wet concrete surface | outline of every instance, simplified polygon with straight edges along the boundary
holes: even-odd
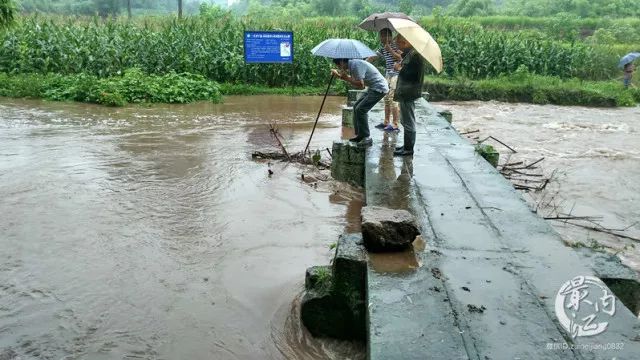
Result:
[[[416,113],[422,122],[418,129],[416,149],[411,168],[413,177],[404,187],[396,187],[404,181],[390,174],[399,174],[406,165],[406,159],[386,159],[392,147],[379,135],[368,154],[366,201],[368,205],[408,208],[420,219],[426,250],[416,255],[424,265],[411,272],[381,272],[371,261],[368,275],[370,332],[369,355],[371,359],[388,359],[402,353],[402,358],[442,358],[503,359],[632,358],[640,352],[637,336],[638,318],[620,303],[607,331],[591,338],[577,338],[574,343],[582,345],[614,343],[625,343],[624,349],[599,352],[548,348],[549,344],[566,342],[566,335],[554,314],[555,296],[562,284],[577,275],[593,275],[592,271],[561,239],[546,222],[533,213],[512,185],[478,155],[466,139],[462,139],[426,102],[421,101]],[[395,194],[388,194],[393,186],[397,190]],[[378,157],[382,159],[383,167],[377,162]]]
[[[471,102],[446,102],[434,103],[438,108],[450,110],[453,114],[453,126],[462,133],[474,130],[481,131],[467,136],[483,139],[492,135],[519,152],[511,155],[509,150],[494,141],[490,141],[502,155],[502,162],[515,161],[526,161],[531,162],[544,157],[541,167],[545,176],[555,172],[556,181],[552,182],[545,191],[532,197],[532,201],[545,203],[554,196],[553,207],[543,207],[540,212],[545,215],[556,209],[573,215],[596,217],[599,225],[612,229],[627,229],[623,234],[640,239],[640,182],[634,180],[640,177],[640,143],[637,139],[640,131],[640,107],[607,109],[548,105],[514,104],[475,101]],[[620,257],[623,263],[640,273],[640,251],[636,242],[581,228],[555,221],[551,223],[566,243],[594,247]]]
[[[313,339],[299,323],[299,299],[306,267],[329,261],[331,254],[330,246],[345,229],[356,229],[360,194],[350,187],[330,182],[307,183],[301,180],[302,173],[319,178],[323,176],[294,165],[272,162],[273,176],[268,176],[266,162],[251,161],[250,153],[256,150],[275,149],[267,125],[274,122],[291,150],[303,149],[321,99],[316,97],[258,96],[254,97],[227,97],[225,104],[160,105],[111,108],[80,104],[0,99],[0,353],[35,359],[362,359],[362,348],[353,344]],[[340,115],[341,98],[329,98],[311,147],[323,149],[341,136]]]

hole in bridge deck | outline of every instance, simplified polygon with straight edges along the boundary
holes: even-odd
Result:
[[[637,316],[640,316],[640,283],[634,280],[627,279],[607,278],[603,278],[601,279],[624,305],[633,313]]]

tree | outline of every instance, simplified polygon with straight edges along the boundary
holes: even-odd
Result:
[[[363,18],[369,15],[373,12],[371,4],[369,0],[352,0],[350,5],[351,11],[352,14],[357,16]]]
[[[399,10],[407,15],[410,15],[413,10],[413,1],[411,0],[399,0],[398,6],[399,4]]]
[[[631,17],[640,15],[640,3],[636,0],[505,0],[502,12],[509,15],[530,16],[555,16],[560,13],[568,13],[576,15],[580,17],[600,17],[604,16],[621,17]]]
[[[312,3],[313,6],[319,15],[332,16],[336,16],[340,14],[342,7],[343,2],[340,0],[313,0]]]
[[[178,18],[182,18],[183,8],[183,0],[178,0]]]
[[[94,4],[99,16],[105,18],[109,16],[117,16],[120,11],[121,4],[121,0],[94,0]]]
[[[13,23],[16,9],[15,5],[13,0],[0,0],[0,29],[8,27]]]
[[[495,14],[495,4],[493,0],[457,0],[449,6],[447,10],[452,15],[465,17],[476,16],[483,16]]]
[[[131,0],[127,0],[127,13],[129,20],[132,16],[131,5]]]

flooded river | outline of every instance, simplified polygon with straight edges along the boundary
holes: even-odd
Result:
[[[330,247],[348,224],[349,199],[359,196],[348,188],[321,181],[317,189],[300,180],[302,168],[274,162],[268,176],[268,163],[252,161],[250,155],[253,150],[275,149],[266,123],[277,123],[291,151],[303,149],[320,102],[320,98],[261,97],[227,97],[223,106],[206,103],[182,106],[155,105],[117,109],[88,105],[0,99],[0,358],[33,359],[345,359],[362,357],[362,348],[346,343],[315,341],[300,326],[297,316],[306,267],[330,263]],[[327,147],[341,133],[339,108],[344,98],[330,98],[311,147]]]
[[[0,358],[99,359],[362,359],[363,347],[347,343],[314,340],[301,327],[297,315],[305,268],[329,262],[336,237],[358,219],[359,196],[353,189],[322,181],[316,187],[300,180],[303,168],[274,162],[268,176],[268,163],[251,161],[251,151],[275,148],[266,123],[277,123],[290,150],[302,150],[321,99],[315,97],[227,97],[225,104],[135,106],[119,109],[87,105],[0,99]],[[491,103],[438,103],[454,112],[454,123],[461,130],[480,129],[483,136],[492,135],[516,147],[522,160],[545,156],[545,170],[559,169],[563,197],[576,206],[573,213],[603,216],[605,223],[613,227],[630,225],[640,219],[640,109],[605,110]],[[626,242],[579,229],[558,227],[566,239],[588,243],[592,238],[620,251],[625,262],[640,271],[640,254]],[[330,98],[311,147],[324,148],[341,135],[339,108],[344,98]],[[628,231],[638,237],[638,224]]]
[[[494,102],[443,102],[435,104],[440,108],[452,110],[455,127],[461,132],[480,130],[479,134],[470,135],[482,139],[492,136],[519,151],[511,157],[512,161],[526,161],[531,162],[544,157],[541,167],[548,176],[555,171],[555,180],[544,194],[536,195],[538,202],[545,204],[552,198],[560,211],[578,216],[596,217],[597,224],[583,223],[591,228],[600,226],[610,229],[627,229],[624,234],[640,240],[640,107],[612,109],[603,109],[546,105],[510,104]],[[567,243],[584,245],[617,254],[626,265],[640,272],[640,242],[621,238],[553,221],[551,222]],[[490,142],[503,154],[508,154],[509,150],[495,142]],[[548,214],[551,209],[546,209],[542,214]]]

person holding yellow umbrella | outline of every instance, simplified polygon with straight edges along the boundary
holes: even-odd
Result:
[[[403,129],[404,144],[395,149],[394,156],[413,156],[416,137],[415,106],[415,100],[421,97],[424,80],[424,60],[428,61],[438,72],[442,72],[443,64],[440,48],[433,38],[415,22],[405,19],[397,19],[393,18],[388,20],[392,27],[397,31],[396,44],[403,52],[403,61],[395,66],[399,72],[397,85],[394,100],[398,102],[400,107],[400,118]]]
[[[404,144],[396,148],[393,156],[409,156],[413,154],[416,137],[415,118],[415,100],[421,97],[424,80],[424,62],[422,58],[405,38],[399,34],[396,38],[396,43],[399,49],[403,51],[404,56],[402,62],[396,64],[395,69],[399,72],[395,95],[393,100],[399,102],[400,112],[400,118],[403,128]]]

